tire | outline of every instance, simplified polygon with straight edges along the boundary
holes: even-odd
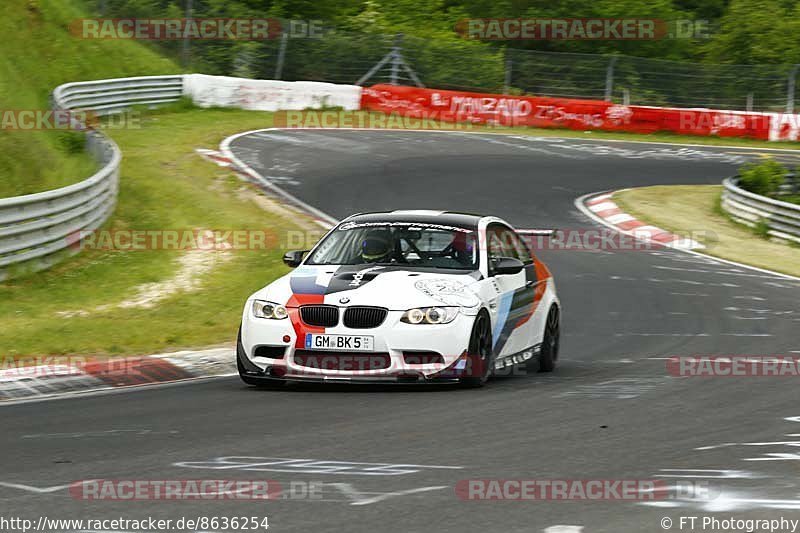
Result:
[[[557,305],[552,305],[548,313],[539,358],[539,372],[552,372],[555,368],[558,357],[560,341],[560,311]]]
[[[478,315],[472,329],[468,350],[467,371],[468,377],[462,377],[459,381],[462,386],[466,388],[478,388],[483,386],[488,380],[492,373],[494,361],[491,325],[489,316],[485,311],[481,311]]]
[[[240,378],[245,384],[263,389],[282,389],[285,385],[285,380],[283,380],[272,378],[261,378],[250,376],[246,374],[247,370],[244,365],[243,360],[247,358],[245,352],[241,338],[241,326],[240,326],[237,338],[237,353],[236,357],[237,361],[237,367]]]

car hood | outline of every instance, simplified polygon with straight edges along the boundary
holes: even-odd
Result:
[[[464,271],[448,269],[411,269],[395,266],[350,265],[346,266],[316,265],[302,265],[290,273],[280,278],[257,293],[253,297],[291,306],[309,302],[342,305],[361,305],[385,307],[395,311],[417,307],[451,305],[471,308],[479,305],[479,298],[469,287],[481,278],[479,271]]]

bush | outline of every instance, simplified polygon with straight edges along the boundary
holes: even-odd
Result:
[[[768,220],[764,219],[765,218],[760,218],[755,224],[753,228],[755,234],[764,239],[769,239],[770,237],[769,231],[770,231]]]
[[[773,159],[768,159],[763,162],[758,164],[748,163],[741,167],[739,172],[740,180],[739,184],[743,189],[756,194],[767,196],[777,193],[779,186],[783,183],[788,172],[787,168],[782,165]]]
[[[83,132],[71,131],[60,131],[57,136],[58,143],[63,151],[67,154],[72,155],[81,153],[85,150],[86,144],[86,137]]]

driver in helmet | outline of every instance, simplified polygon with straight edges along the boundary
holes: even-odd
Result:
[[[361,242],[361,258],[366,263],[382,263],[391,261],[392,251],[392,237],[389,229],[372,229],[367,232]]]
[[[452,252],[452,257],[462,265],[467,266],[471,266],[475,263],[474,256],[474,252],[475,248],[474,243],[474,237],[470,234],[462,232],[456,232],[452,241],[448,247]]]

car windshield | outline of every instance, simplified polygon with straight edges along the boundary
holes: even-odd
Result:
[[[326,265],[388,264],[418,267],[460,269],[477,269],[478,259],[477,232],[471,229],[442,225],[399,222],[373,223],[351,223],[343,224],[325,238],[308,258],[307,264]]]

